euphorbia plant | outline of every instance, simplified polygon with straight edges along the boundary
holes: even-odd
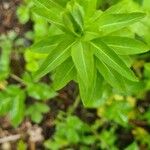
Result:
[[[128,85],[136,84],[138,80],[130,68],[130,64],[127,62],[129,55],[137,54],[146,52],[148,49],[147,45],[137,40],[131,38],[120,36],[116,36],[115,32],[124,28],[138,21],[146,15],[140,12],[126,13],[120,13],[119,9],[115,9],[115,6],[103,12],[103,11],[97,9],[97,0],[34,0],[35,3],[34,12],[41,16],[45,17],[51,24],[60,30],[57,34],[51,35],[34,44],[31,48],[31,50],[36,52],[43,53],[48,53],[47,57],[39,69],[35,74],[35,78],[39,79],[40,78],[50,72],[54,72],[54,80],[53,87],[58,90],[65,86],[68,82],[72,80],[76,81],[79,85],[79,89],[81,97],[83,104],[87,107],[92,107],[94,103],[97,103],[101,98],[103,90],[104,82],[105,81],[115,88],[119,90],[125,92],[129,90]]]

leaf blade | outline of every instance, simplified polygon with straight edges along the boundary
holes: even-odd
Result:
[[[92,80],[94,76],[94,64],[93,55],[89,48],[90,48],[88,44],[88,46],[83,43],[79,41],[77,44],[72,47],[71,55],[75,66],[77,70],[77,72],[82,80],[83,80],[85,85],[88,87],[91,83]]]
[[[47,73],[52,71],[53,70],[66,60],[70,55],[70,48],[74,45],[75,41],[72,38],[68,39],[70,38],[66,38],[55,48],[57,49],[55,49],[48,55],[46,59],[43,63],[40,68],[34,75],[35,79],[38,79],[47,74]]]
[[[50,9],[54,7],[58,9],[59,10],[63,10],[63,7],[55,0],[43,0],[45,1],[41,0],[34,0],[34,3],[38,5],[39,4],[43,6],[48,9]]]
[[[71,58],[68,58],[67,60],[58,67],[56,69],[54,72],[53,78],[53,82],[52,87],[56,90],[60,90],[62,88],[68,83],[75,78],[76,74],[75,66],[74,65]]]
[[[135,91],[137,90],[137,91],[141,89],[142,87],[143,89],[143,84],[142,84],[139,82],[134,82],[129,80],[121,75],[116,71],[112,68],[107,66],[106,64],[101,62],[100,60],[96,59],[97,68],[99,72],[109,84],[120,92],[126,94],[130,94]]]
[[[137,22],[146,16],[145,15],[144,13],[130,13],[114,14],[108,14],[104,12],[95,22],[96,23],[92,24],[90,28],[92,29],[94,25],[94,28],[99,28],[99,32],[100,32],[104,35],[106,35],[113,32],[121,29]]]
[[[61,35],[59,35],[49,36],[35,43],[29,48],[30,50],[30,51],[38,53],[47,53],[51,51],[53,49],[58,45],[59,42],[60,44],[60,40],[61,42],[64,36],[63,34]]]
[[[94,40],[91,43],[95,49],[95,54],[99,60],[100,59],[103,62],[107,64],[107,65],[111,67],[119,73],[122,74],[122,75],[130,80],[134,81],[138,81],[137,80],[134,74],[133,73],[122,60],[115,52],[104,43],[98,39]]]
[[[60,14],[57,12],[55,12],[57,11],[52,9],[50,10],[44,7],[40,6],[34,6],[32,9],[33,12],[40,16],[44,18],[51,23],[56,25],[59,29],[64,30],[65,30],[63,24],[61,22]]]
[[[81,98],[83,103],[84,107],[89,108],[97,108],[103,104],[104,104],[108,97],[111,92],[109,91],[111,91],[110,86],[106,85],[106,83],[100,73],[95,70],[95,73],[93,82],[91,86],[87,88],[83,83],[83,82],[79,77],[78,80],[79,86]]]
[[[100,39],[104,42],[116,52],[117,54],[122,55],[132,55],[137,54],[144,53],[148,51],[149,51],[149,47],[145,44],[142,42],[138,41],[138,40],[126,37],[112,36],[105,36],[107,37],[103,37]]]

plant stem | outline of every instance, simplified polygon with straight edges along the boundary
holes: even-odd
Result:
[[[19,77],[14,74],[9,75],[15,80],[22,84],[22,85],[26,86],[26,83]]]
[[[1,138],[0,139],[0,144],[8,142],[16,141],[21,138],[21,135],[19,134],[15,135],[12,135]]]
[[[74,111],[75,111],[78,106],[80,102],[80,96],[78,94],[77,96],[72,107],[71,106],[68,113],[71,115]]]

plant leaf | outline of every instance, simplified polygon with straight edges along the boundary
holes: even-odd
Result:
[[[60,3],[58,4],[65,8],[67,3],[68,2],[71,0],[54,0],[58,2],[56,3]]]
[[[79,75],[81,79],[88,88],[90,84],[91,86],[91,82],[93,82],[94,74],[94,67],[93,52],[92,53],[91,48],[89,44],[85,43],[83,43],[79,41],[79,42],[75,44],[72,48],[71,54],[72,56],[73,61],[77,70],[77,72]]]
[[[132,10],[134,7],[134,5],[137,6],[135,2],[133,1],[123,0],[117,3],[118,4],[113,5],[104,12],[107,13],[111,13],[115,14],[122,13],[133,12],[133,10]],[[136,11],[138,11],[137,9]]]
[[[58,67],[56,69],[53,76],[53,82],[52,86],[55,90],[59,90],[64,87],[68,83],[75,78],[76,74],[75,66],[74,65],[71,58],[68,58],[67,60]]]
[[[76,35],[83,33],[83,26],[84,22],[83,20],[84,12],[82,7],[77,3],[73,1],[71,1],[67,6],[67,8],[62,15],[64,24],[65,24],[66,30],[70,29],[68,30],[70,31]]]
[[[122,80],[120,79],[121,75],[119,73],[118,76],[114,76],[118,73],[114,74],[114,73],[111,68],[112,67],[109,67],[104,63],[97,59],[96,60],[98,70],[100,73],[104,78],[111,86],[116,88],[122,91],[126,91],[126,88],[123,82],[119,82]]]
[[[85,13],[87,18],[91,17],[94,13],[96,9],[97,5],[97,0],[77,0],[78,2],[78,4],[79,2],[81,6],[83,6]]]
[[[129,55],[119,55],[119,56],[129,68],[131,67],[133,62],[131,61],[133,61]]]
[[[10,110],[12,103],[12,99],[10,97],[4,98],[0,93],[0,115],[5,115],[8,111],[9,110]]]
[[[104,14],[100,16],[99,19],[96,20],[95,24],[96,24],[94,28],[95,28],[99,27],[99,31],[100,31],[104,34],[102,35],[106,35],[117,30],[121,29],[130,25],[142,19],[143,17],[144,19],[145,14],[143,13],[130,13],[114,14],[108,14],[102,13]],[[91,28],[93,28],[93,24],[92,23]]]
[[[99,39],[96,39],[92,41],[92,44],[95,49],[95,54],[99,60],[100,60],[104,63],[111,67],[123,76],[129,79],[129,80],[136,81],[137,81],[136,77],[133,73],[122,60],[115,52]]]
[[[134,82],[129,80],[121,75],[116,71],[112,68],[107,66],[106,64],[101,62],[100,60],[96,59],[97,68],[100,73],[104,78],[112,87],[116,88],[119,92],[127,94],[132,94],[130,93],[136,90],[134,89],[139,90],[141,89],[143,85],[142,84],[138,82]]]
[[[75,43],[74,39],[70,37],[71,38],[65,38],[52,52],[48,55],[46,59],[40,67],[40,69],[35,73],[34,77],[37,79],[38,79],[43,76],[47,74],[48,73],[53,70],[66,60],[70,55],[70,49],[73,45]]]
[[[77,34],[75,31],[77,28],[76,24],[74,24],[74,22],[72,21],[74,21],[71,16],[70,13],[71,12],[65,11],[62,15],[63,22],[66,28],[66,30],[74,34],[74,35],[78,35]]]
[[[33,0],[35,4],[39,5],[39,4],[47,8],[47,9],[56,8],[61,11],[65,10],[64,9],[56,0]]]
[[[44,101],[49,100],[55,97],[57,94],[51,87],[46,84],[42,83],[35,83],[37,84],[33,83],[29,83],[27,88],[27,92],[29,96],[37,100],[42,100]]]
[[[117,54],[122,55],[132,55],[137,54],[144,53],[148,51],[149,51],[149,47],[145,44],[144,43],[137,40],[126,37],[112,36],[105,36],[107,37],[103,37],[100,39],[104,42],[116,52]]]
[[[61,17],[60,13],[59,13],[54,9],[53,8],[50,10],[45,7],[40,6],[36,6],[32,8],[32,11],[39,15],[40,16],[44,18],[51,23],[55,24],[59,29],[64,30],[65,30],[65,29],[61,21],[61,19],[60,15]]]
[[[83,83],[83,79],[82,81],[79,77],[78,79],[80,92],[81,98],[83,103],[86,108],[97,108],[103,104],[106,100],[111,92],[110,93],[110,89],[107,85],[107,88],[103,78],[100,74],[95,72],[94,80],[92,85],[91,86],[87,88]]]
[[[55,49],[57,45],[63,40],[64,36],[65,35],[60,34],[62,35],[59,35],[49,36],[39,41],[34,44],[29,48],[30,50],[30,51],[38,53],[48,53],[54,49],[54,47]]]
[[[20,91],[16,97],[14,97],[13,102],[12,108],[10,112],[10,117],[13,125],[15,126],[19,125],[22,121],[24,117],[24,115],[25,109],[24,111],[25,107],[24,101],[25,99],[25,95],[23,91]]]
[[[84,20],[83,19],[84,15],[84,11],[82,7],[82,5],[81,7],[78,3],[74,2],[72,4],[71,2],[69,6],[68,4],[68,9],[72,17],[76,23],[81,29],[83,32],[83,28]]]

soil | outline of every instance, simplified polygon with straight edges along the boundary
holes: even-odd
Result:
[[[1,11],[0,16],[0,33],[6,33],[10,30],[15,30],[13,31],[19,32],[20,30],[20,25],[17,20],[16,15],[16,9],[20,3],[22,1],[18,0],[0,0],[0,13]]]

